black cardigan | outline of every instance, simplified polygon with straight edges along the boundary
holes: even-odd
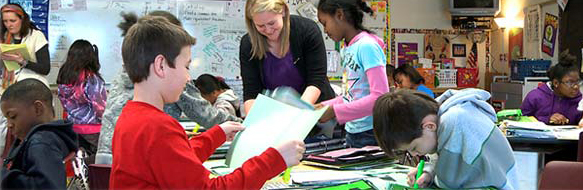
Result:
[[[319,102],[336,97],[327,78],[327,65],[326,50],[321,31],[315,22],[301,16],[291,15],[290,20],[290,50],[292,54],[295,65],[298,69],[301,76],[305,79],[305,83],[300,93],[301,95],[307,86],[316,86],[321,92],[320,96],[316,102]],[[240,66],[243,83],[244,101],[251,99],[255,99],[260,92],[265,88],[263,81],[263,61],[255,58],[251,59],[251,53],[252,47],[248,33],[242,37],[240,48]]]

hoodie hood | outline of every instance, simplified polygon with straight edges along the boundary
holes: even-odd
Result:
[[[452,107],[464,103],[470,103],[486,115],[494,122],[498,121],[496,115],[494,108],[486,101],[492,96],[488,92],[480,89],[468,88],[470,89],[458,90],[449,90],[444,93],[440,96],[435,99],[440,105],[438,113],[439,117],[440,116],[447,111]]]
[[[34,127],[27,135],[25,139],[26,140],[28,139],[34,134],[41,131],[50,131],[54,133],[61,138],[69,150],[72,151],[77,150],[78,145],[77,147],[78,142],[77,135],[72,129],[73,123],[69,121],[59,120],[51,122],[45,124],[41,124]]]
[[[230,89],[227,90],[219,95],[216,102],[220,102],[218,101],[221,100],[227,101],[233,105],[235,109],[237,109],[238,110],[240,105],[239,102],[240,102],[239,98],[235,95],[234,91]]]

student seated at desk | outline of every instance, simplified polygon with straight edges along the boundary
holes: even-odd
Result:
[[[272,178],[283,171],[288,167],[298,164],[305,149],[303,142],[296,140],[287,142],[275,148],[269,148],[260,155],[248,160],[231,174],[210,179],[209,172],[202,164],[226,139],[232,139],[237,132],[245,128],[239,123],[227,122],[214,127],[190,140],[187,137],[182,126],[173,118],[162,111],[165,104],[178,101],[186,84],[190,81],[189,68],[191,61],[191,49],[196,40],[182,28],[170,23],[166,18],[155,16],[145,16],[128,30],[122,45],[123,66],[134,85],[134,97],[124,107],[116,125],[112,143],[113,161],[109,188],[115,189],[260,189],[265,181]]]
[[[212,75],[208,74],[203,74],[198,77],[194,83],[196,87],[201,91],[202,97],[209,101],[215,108],[225,111],[234,116],[240,117],[240,100],[225,82],[223,78],[216,77]]]
[[[65,166],[63,160],[69,155],[77,151],[77,134],[72,130],[73,122],[53,121],[54,115],[54,110],[52,102],[52,93],[42,82],[36,79],[24,79],[8,87],[1,97],[0,101],[2,113],[7,119],[7,127],[11,129],[13,135],[17,137],[7,157],[3,162],[2,173],[2,177],[0,189],[66,189],[66,177]]]
[[[391,92],[395,90],[396,86],[394,78],[395,68],[393,65],[389,64],[387,64],[386,67],[386,73],[389,86],[389,92]]]
[[[435,98],[435,96],[433,92],[428,88],[424,85],[425,81],[424,79],[416,69],[411,66],[407,64],[406,64],[399,66],[395,71],[393,76],[396,84],[398,88],[411,89],[419,91],[424,93],[433,98]]]
[[[566,51],[561,53],[560,59],[559,63],[551,67],[547,72],[550,81],[529,92],[525,98],[521,106],[522,114],[526,116],[534,116],[538,120],[547,124],[570,125],[577,125],[582,116],[582,112],[577,109],[579,101],[583,98],[579,89],[582,83],[579,74],[579,68],[575,57],[571,56]]]
[[[518,182],[516,170],[516,163],[510,145],[502,133],[495,125],[496,115],[493,108],[485,101],[490,98],[490,94],[484,90],[474,89],[465,90],[449,90],[435,100],[423,93],[417,91],[403,90],[383,95],[376,101],[373,114],[375,135],[382,149],[390,155],[396,150],[402,150],[407,151],[413,155],[423,155],[437,153],[439,159],[430,161],[423,170],[423,174],[416,182],[422,187],[426,187],[433,182],[439,187],[449,189],[492,187],[500,189],[517,189]],[[416,168],[409,173],[409,182],[411,186],[415,180]]]

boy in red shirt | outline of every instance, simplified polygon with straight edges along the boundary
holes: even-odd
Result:
[[[265,181],[277,175],[290,166],[297,165],[305,149],[302,141],[291,141],[274,148],[269,148],[259,156],[251,158],[231,174],[211,179],[209,177],[210,172],[203,167],[202,163],[227,139],[232,139],[236,132],[245,129],[240,123],[228,122],[214,127],[191,140],[187,137],[181,125],[174,119],[162,111],[164,104],[176,102],[190,78],[188,71],[191,60],[191,47],[196,41],[182,28],[172,24],[162,17],[152,16],[145,16],[129,29],[123,41],[122,52],[124,67],[135,86],[133,100],[129,101],[123,109],[115,128],[112,144],[113,160],[110,184],[111,189],[260,189]]]

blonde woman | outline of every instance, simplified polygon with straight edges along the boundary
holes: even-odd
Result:
[[[244,91],[244,109],[247,114],[257,95],[265,89],[274,89],[280,86],[288,86],[293,88],[301,94],[301,98],[307,102],[312,104],[333,98],[334,94],[326,75],[327,67],[326,51],[321,32],[316,23],[306,18],[294,15],[290,15],[288,5],[282,0],[247,0],[245,10],[245,16],[248,33],[242,38],[240,46],[240,65]]]

